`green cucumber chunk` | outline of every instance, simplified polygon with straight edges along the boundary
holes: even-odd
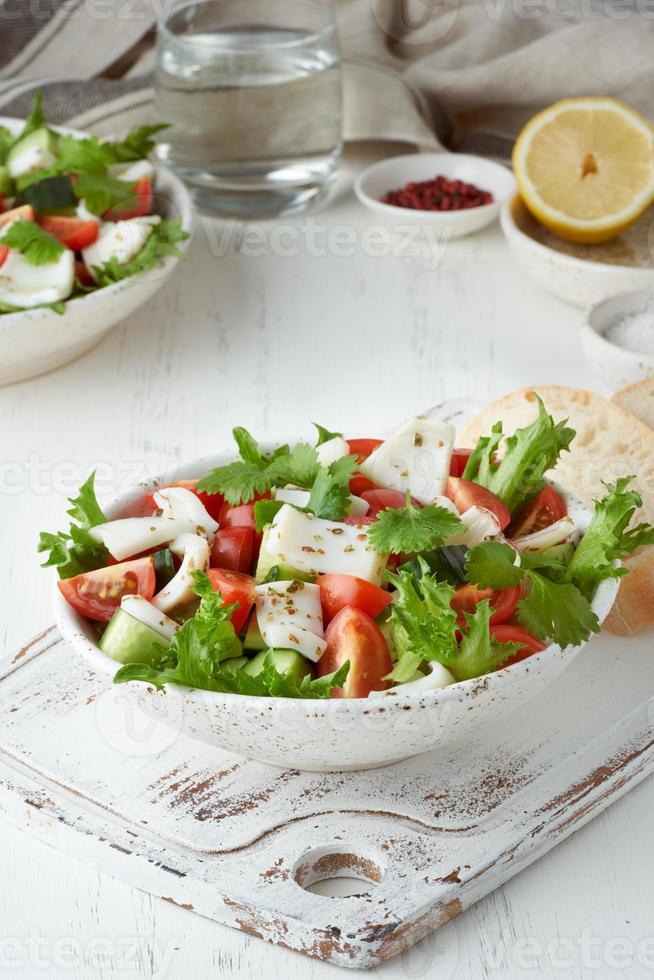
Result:
[[[299,682],[303,677],[312,673],[309,661],[296,651],[287,649],[275,649],[271,650],[263,650],[252,659],[244,669],[245,672],[253,676],[257,675],[263,670],[268,657],[278,673],[292,676]]]
[[[140,622],[120,607],[114,614],[107,626],[99,642],[100,650],[121,664],[139,663],[155,666],[162,660],[161,647],[169,647],[169,641],[154,629]]]
[[[172,579],[176,573],[174,564],[172,554],[169,548],[165,548],[153,554],[155,574],[156,576],[156,592],[161,591]]]
[[[241,656],[239,657],[235,657],[221,662],[220,666],[221,670],[233,673],[246,667],[252,662],[247,657]]]
[[[46,177],[29,185],[20,192],[16,200],[17,205],[30,204],[33,208],[37,215],[48,214],[73,213],[77,205],[70,176],[56,176]]]
[[[246,650],[260,651],[268,648],[260,632],[255,611],[250,618],[244,640],[243,645]]]

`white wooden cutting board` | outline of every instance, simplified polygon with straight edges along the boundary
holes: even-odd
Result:
[[[137,714],[124,687],[108,688],[51,628],[4,663],[0,676],[0,814],[8,821],[61,850],[154,895],[277,944],[346,967],[367,968],[395,956],[534,861],[647,775],[654,764],[654,728],[650,701],[654,686],[652,634],[626,640],[607,636],[595,639],[542,695],[496,725],[491,719],[475,740],[386,768],[362,773],[320,774],[275,769],[209,748]],[[364,879],[360,895],[333,899],[303,888],[318,879],[343,874]]]

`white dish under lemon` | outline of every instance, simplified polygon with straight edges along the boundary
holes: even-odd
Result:
[[[107,333],[140,307],[160,289],[179,261],[179,257],[169,256],[152,269],[82,296],[66,301],[64,314],[60,314],[48,308],[38,307],[0,316],[0,385],[24,380],[58,368],[84,354],[98,343]],[[192,205],[191,198],[183,183],[165,168],[155,166],[156,201],[159,210],[165,210],[165,218],[180,218],[183,229],[190,232],[192,228]],[[0,125],[18,135],[24,124],[24,120],[0,116]],[[88,134],[64,127],[52,126],[56,132],[70,134],[81,138]],[[179,243],[183,252],[188,244],[188,240]]]
[[[512,711],[537,694],[571,663],[582,646],[564,649],[552,643],[545,650],[500,671],[434,691],[370,699],[305,700],[224,694],[170,685],[163,692],[143,683],[131,683],[126,686],[138,707],[162,723],[202,741],[277,766],[313,771],[341,771],[367,769],[390,764],[423,752],[447,746]],[[100,650],[93,626],[69,605],[55,585],[54,606],[57,625],[65,640],[110,683],[119,665]],[[164,479],[146,481],[105,508],[109,519],[123,516],[147,491],[204,473],[233,459],[233,452],[195,460],[166,474]],[[600,584],[591,605],[602,622],[613,604],[618,582],[608,579]],[[580,530],[584,530],[591,515],[579,502],[565,494],[570,513]]]
[[[613,241],[597,245],[583,245],[566,242],[552,234],[532,216],[518,195],[504,204],[500,217],[503,233],[514,256],[524,271],[545,291],[565,301],[579,306],[586,307],[626,290],[654,287],[654,261],[649,242],[652,213],[651,208],[629,229]]]

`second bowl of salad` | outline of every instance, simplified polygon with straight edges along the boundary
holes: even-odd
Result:
[[[16,381],[59,367],[93,347],[107,331],[143,304],[159,289],[178,261],[187,242],[192,224],[191,199],[183,184],[164,168],[154,166],[147,158],[160,125],[133,128],[123,140],[106,140],[46,123],[38,94],[27,120],[0,118],[0,384]]]
[[[67,531],[41,534],[39,549],[59,574],[55,594],[56,619],[65,638],[109,682],[128,685],[141,708],[192,737],[274,764],[312,770],[350,770],[382,765],[450,743],[520,705],[560,673],[600,626],[616,595],[619,559],[654,538],[654,529],[634,522],[640,501],[626,478],[608,487],[592,513],[544,477],[573,440],[575,432],[540,405],[536,421],[506,438],[499,424],[470,451],[457,449],[454,429],[446,422],[420,417],[410,419],[390,438],[345,438],[318,425],[315,439],[263,447],[244,428],[233,429],[237,452],[197,461],[115,502],[106,516],[96,500],[92,475],[72,501]]]

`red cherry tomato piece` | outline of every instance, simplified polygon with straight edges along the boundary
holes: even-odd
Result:
[[[0,267],[1,267],[9,254],[9,250],[7,246],[0,245]]]
[[[510,523],[510,513],[502,501],[492,492],[472,481],[457,477],[449,477],[445,494],[454,502],[460,515],[474,505],[492,512],[498,521],[501,531]]]
[[[390,682],[381,679],[392,670],[392,659],[384,637],[374,620],[363,612],[351,606],[346,606],[340,610],[327,628],[325,635],[327,646],[317,665],[317,676],[329,675],[349,660],[350,666],[348,677],[343,687],[332,691],[331,697],[354,698],[366,698],[371,690],[384,690],[391,686]]]
[[[72,578],[58,581],[58,586],[63,596],[77,612],[89,619],[100,622],[109,622],[124,595],[139,595],[149,600],[153,597],[156,585],[154,562],[151,556],[114,564],[108,567],[86,572]]]
[[[144,176],[131,185],[126,180],[125,185],[125,199],[129,204],[112,208],[103,215],[104,219],[111,221],[128,220],[132,218],[145,216],[152,213],[153,205],[153,196],[152,183],[149,177]]]
[[[450,476],[455,477],[462,477],[464,471],[472,451],[471,449],[455,449],[453,450],[450,467]]]
[[[406,494],[400,491],[388,489],[376,489],[361,493],[362,498],[369,504],[369,509],[366,516],[375,518],[379,511],[390,508],[403,508],[406,504]],[[419,508],[421,505],[417,501],[412,500],[413,506]]]
[[[567,515],[567,509],[565,501],[553,487],[548,485],[541,490],[532,500],[522,507],[511,523],[509,530],[509,537],[514,538],[529,534],[550,526]]]
[[[243,629],[255,599],[255,579],[251,576],[230,570],[210,568],[207,574],[215,591],[220,591],[225,604],[238,603],[237,607],[232,614],[232,623],[237,634]]]
[[[366,459],[378,446],[382,444],[383,440],[374,438],[357,438],[347,440],[350,455],[357,455],[360,463]]]
[[[349,489],[350,493],[356,496],[362,496],[363,492],[368,492],[376,489],[374,482],[360,473],[356,473],[349,481]]]
[[[95,220],[83,220],[78,217],[53,215],[44,215],[39,218],[38,223],[43,230],[54,237],[62,244],[73,251],[80,251],[95,242],[98,238],[100,225]]]
[[[363,525],[369,525],[375,523],[377,517],[372,517],[368,515],[363,516],[347,515],[342,519],[340,523],[356,526]]]
[[[252,569],[255,546],[255,531],[250,527],[236,527],[221,528],[215,534],[211,550],[211,564],[217,568],[247,573]]]
[[[373,619],[377,617],[392,601],[391,596],[388,592],[363,579],[345,574],[334,574],[319,575],[317,581],[320,591],[324,622],[328,623],[346,606],[351,606],[365,613]]]
[[[493,610],[490,620],[491,625],[505,623],[513,614],[521,593],[520,586],[511,586],[501,590],[481,589],[473,584],[467,584],[459,587],[452,598],[451,603],[452,608],[457,612],[457,623],[463,627],[465,623],[464,613],[474,613],[477,604],[483,600],[488,599]]]
[[[509,666],[545,649],[545,645],[535,637],[521,628],[513,625],[505,624],[500,625],[491,625],[490,630],[493,637],[500,643],[504,642],[508,643],[513,642],[522,644],[521,649],[516,652],[513,656],[509,657],[502,667]]]

